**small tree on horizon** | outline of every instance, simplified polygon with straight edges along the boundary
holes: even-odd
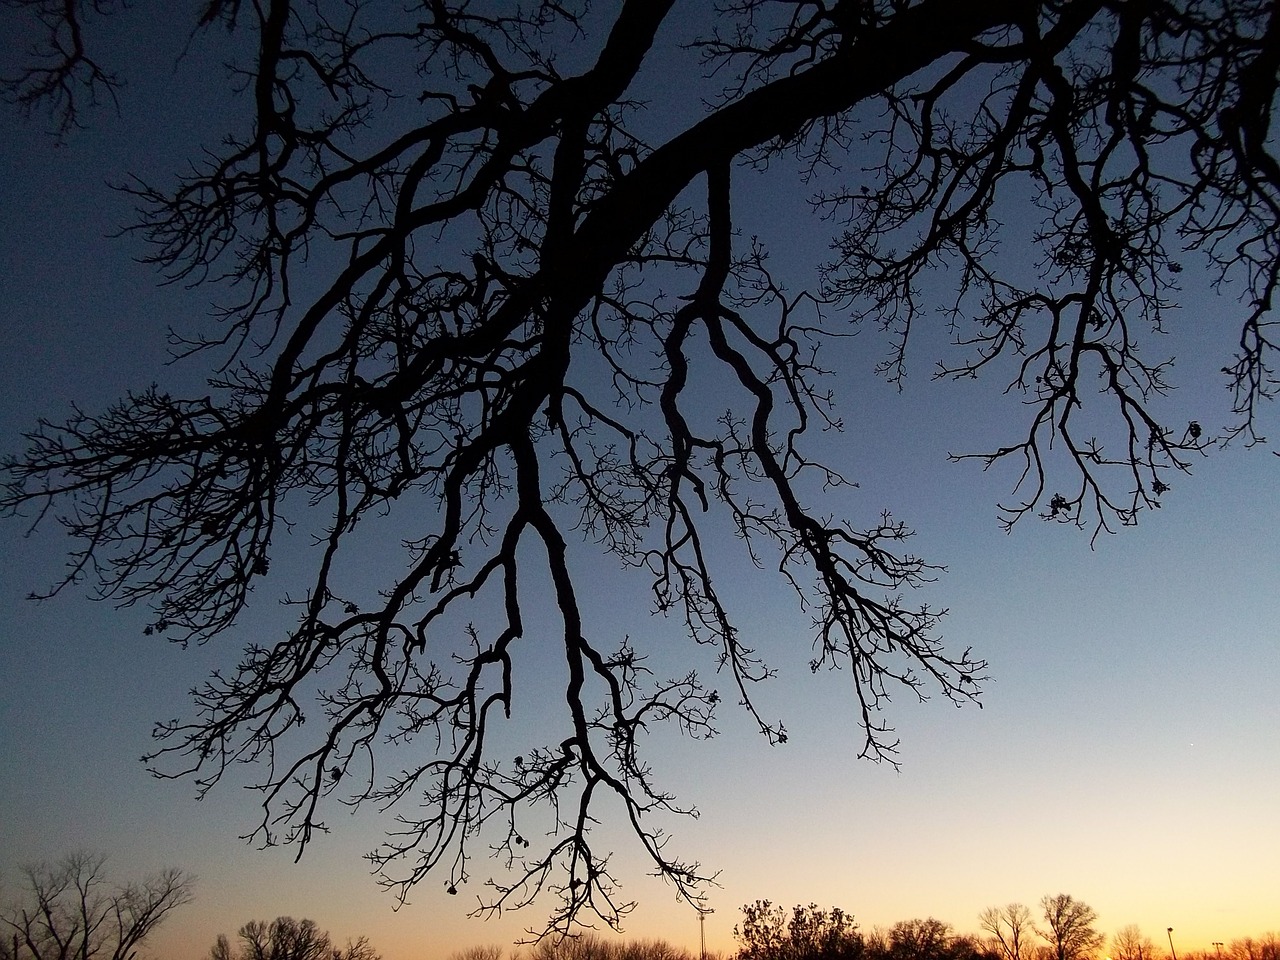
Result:
[[[485,944],[470,947],[455,951],[448,956],[447,960],[503,960],[505,951],[503,945]]]
[[[517,954],[510,960],[695,960],[688,950],[673,945],[662,939],[607,939],[593,932],[589,932],[577,936],[557,937],[544,937],[531,947],[527,954]],[[473,957],[468,954],[458,960],[501,960],[500,955],[492,957],[487,956]]]
[[[1062,893],[1054,896],[1046,895],[1041,901],[1046,929],[1036,931],[1047,942],[1051,960],[1088,960],[1092,953],[1105,942],[1105,937],[1093,927],[1098,915],[1091,907],[1067,894]]]
[[[334,944],[328,932],[321,930],[315,921],[308,919],[296,920],[286,915],[271,921],[249,921],[239,929],[236,943],[232,943],[226,935],[219,935],[209,953],[208,960],[382,960],[364,935],[340,948]]]
[[[1138,925],[1130,924],[1119,929],[1112,935],[1110,953],[1112,960],[1156,960],[1158,955],[1156,946],[1150,937],[1143,935]]]
[[[1004,960],[1027,960],[1030,946],[1027,941],[1034,930],[1030,909],[1023,904],[1014,902],[1001,907],[989,907],[981,912],[978,919],[982,930],[988,935],[988,945]]]
[[[736,960],[860,960],[864,952],[863,940],[852,915],[835,906],[824,911],[815,904],[795,906],[790,913],[766,900],[758,900],[742,907],[743,919],[734,929],[734,936],[741,944]]]
[[[889,956],[894,960],[941,960],[949,955],[954,934],[950,924],[930,917],[900,921],[892,925],[888,933]]]

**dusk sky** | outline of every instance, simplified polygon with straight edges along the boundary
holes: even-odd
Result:
[[[844,907],[864,929],[931,915],[973,933],[982,908],[1067,892],[1096,908],[1103,932],[1134,923],[1163,947],[1168,926],[1180,952],[1280,928],[1280,537],[1276,444],[1212,451],[1136,528],[1101,537],[1029,517],[1005,535],[995,517],[1013,477],[946,459],[1007,430],[1018,400],[999,396],[1000,383],[938,383],[929,378],[946,331],[921,340],[901,394],[872,375],[885,346],[870,329],[841,347],[836,380],[847,431],[826,441],[858,488],[840,494],[860,516],[891,509],[919,533],[911,550],[945,569],[926,595],[949,612],[942,631],[952,651],[971,647],[991,664],[982,709],[897,697],[887,713],[901,740],[900,768],[863,761],[847,674],[810,672],[809,618],[769,576],[744,563],[725,591],[779,676],[761,695],[762,712],[785,720],[790,742],[770,748],[740,710],[725,709],[710,743],[655,739],[655,776],[702,816],[667,824],[680,853],[721,871],[706,925],[708,949],[730,952],[741,905],[757,899]],[[331,828],[295,865],[292,848],[258,851],[237,838],[256,826],[256,796],[229,781],[197,804],[191,782],[153,780],[140,764],[153,722],[186,713],[186,692],[213,668],[235,663],[245,633],[185,651],[142,633],[148,612],[92,602],[74,589],[39,605],[24,598],[58,579],[68,545],[51,522],[29,537],[21,519],[0,524],[0,900],[14,894],[20,865],[84,848],[103,852],[120,879],[175,865],[199,876],[195,902],[175,913],[149,947],[155,957],[200,960],[217,937],[252,919],[310,916],[339,941],[365,934],[386,960],[438,960],[475,943],[509,944],[542,919],[537,906],[490,922],[465,919],[475,894],[448,895],[432,877],[397,912],[364,863],[390,821],[371,812],[327,817]],[[199,382],[201,365],[166,366],[165,328],[208,312],[209,292],[159,284],[136,237],[110,237],[130,217],[128,200],[105,186],[135,172],[163,179],[226,126],[212,100],[218,54],[199,45],[175,67],[181,39],[147,58],[134,37],[116,36],[121,62],[132,65],[119,116],[103,108],[62,146],[10,110],[0,114],[0,452],[22,453],[21,432],[76,405],[100,410],[133,386]],[[1218,376],[1232,342],[1216,324],[1231,308],[1191,293],[1168,338],[1180,410],[1209,425],[1227,422],[1229,396]],[[757,220],[798,288],[825,245],[827,227],[809,218],[782,169],[761,177],[742,213],[744,232]],[[605,822],[624,894],[639,901],[625,932],[697,948],[698,915],[646,872],[630,835]],[[650,613],[645,587],[604,559],[589,611],[622,635],[659,637],[660,655],[681,663],[680,630]],[[0,62],[10,62],[20,42],[0,23]],[[273,598],[263,597],[250,622],[268,630]],[[1280,434],[1275,408],[1267,408],[1262,433]]]

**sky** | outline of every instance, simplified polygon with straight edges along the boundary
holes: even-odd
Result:
[[[843,906],[865,928],[930,915],[972,932],[982,908],[1067,892],[1095,907],[1104,932],[1134,923],[1159,942],[1168,926],[1180,951],[1279,928],[1280,677],[1277,458],[1266,448],[1214,451],[1136,528],[1100,538],[1030,519],[1006,535],[995,519],[1011,478],[945,459],[988,438],[1003,408],[990,385],[933,383],[927,341],[901,394],[870,376],[883,344],[859,336],[839,355],[847,428],[830,449],[861,485],[847,493],[851,512],[892,508],[919,532],[912,550],[947,569],[927,595],[949,609],[944,634],[953,651],[970,646],[991,664],[982,709],[897,700],[888,714],[902,741],[899,768],[863,762],[846,674],[809,675],[807,620],[770,581],[743,564],[725,590],[780,675],[762,695],[763,713],[784,718],[790,742],[769,748],[743,715],[725,711],[710,743],[659,742],[655,772],[701,816],[669,824],[682,854],[721,871],[706,923],[708,949],[730,952],[741,905],[756,900]],[[370,878],[363,855],[377,845],[387,822],[373,815],[331,818],[333,829],[294,863],[292,850],[258,850],[237,839],[255,824],[255,796],[231,783],[197,803],[191,783],[154,781],[138,762],[155,721],[184,714],[186,690],[239,653],[236,638],[186,652],[142,634],[146,611],[113,609],[73,591],[38,605],[24,598],[57,578],[67,545],[54,527],[0,524],[0,900],[13,895],[20,865],[84,848],[102,851],[118,877],[136,877],[172,864],[199,876],[195,898],[151,941],[154,956],[195,960],[248,919],[310,916],[338,940],[367,934],[386,960],[438,960],[475,943],[509,944],[543,917],[515,913],[487,923],[464,917],[475,901],[424,883],[401,909]],[[208,308],[204,291],[158,285],[134,238],[110,236],[128,217],[128,203],[105,187],[132,172],[160,175],[178,169],[226,106],[208,94],[217,53],[197,48],[175,66],[171,52],[142,56],[143,39],[121,34],[116,49],[141,65],[117,116],[107,109],[61,147],[8,111],[0,117],[0,451],[16,453],[35,418],[104,407],[130,387],[194,376],[165,364],[165,326]],[[1180,352],[1178,401],[1208,422],[1222,421],[1226,394],[1215,376],[1231,343],[1202,318],[1226,312],[1199,302],[1170,338]],[[619,832],[615,871],[638,904],[626,932],[697,948],[698,916],[652,878]],[[622,633],[658,636],[677,663],[683,650],[621,573],[604,569],[588,604]],[[742,218],[777,230],[792,192],[763,180]],[[810,263],[821,229],[800,216],[779,247],[784,265]]]

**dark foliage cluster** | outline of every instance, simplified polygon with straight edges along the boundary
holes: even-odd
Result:
[[[380,956],[372,947],[365,936],[347,943],[344,948],[335,944],[327,931],[321,930],[314,920],[307,919],[299,920],[286,916],[270,921],[250,921],[240,928],[234,944],[226,935],[219,935],[208,956],[208,960],[380,960]]]
[[[591,932],[579,936],[560,938],[545,938],[525,951],[520,951],[510,960],[698,960],[689,951],[660,939],[621,940],[603,938]],[[469,951],[454,956],[449,960],[501,960],[501,949],[489,948],[487,956],[484,951]]]
[[[837,907],[825,910],[814,904],[794,907],[790,913],[768,901],[758,901],[743,907],[743,922],[733,930],[740,945],[736,960],[994,960],[994,955],[975,938],[956,934],[949,924],[932,918],[900,921],[887,930],[861,931],[850,914]]]
[[[179,397],[159,385],[31,432],[28,451],[4,462],[3,511],[56,517],[77,541],[66,583],[94,580],[105,599],[154,605],[153,631],[185,644],[232,631],[256,589],[292,603],[295,625],[196,689],[193,716],[160,725],[153,769],[210,787],[242,761],[261,771],[261,842],[306,844],[335,803],[395,808],[401,820],[372,859],[401,897],[428,875],[455,893],[485,858],[497,858],[481,913],[553,898],[547,930],[567,932],[581,916],[616,925],[628,911],[591,829],[611,809],[630,827],[653,869],[696,905],[714,873],[672,852],[663,815],[692,812],[661,786],[644,752],[645,732],[662,723],[698,739],[713,735],[723,688],[771,743],[786,740],[785,725],[757,709],[754,688],[772,674],[724,597],[718,528],[792,589],[812,621],[813,667],[849,670],[867,757],[893,759],[896,741],[882,710],[892,694],[973,701],[986,669],[980,657],[942,645],[936,611],[911,593],[933,570],[905,546],[910,530],[893,516],[852,517],[825,496],[848,481],[830,465],[829,437],[842,426],[822,346],[857,323],[886,331],[885,376],[900,380],[914,331],[941,318],[954,343],[940,377],[994,377],[1025,401],[990,449],[960,456],[1017,466],[1006,522],[1031,514],[1100,531],[1133,523],[1217,439],[1259,440],[1259,403],[1275,392],[1273,302],[1280,271],[1280,177],[1271,130],[1280,51],[1280,8],[1265,0],[720,0],[714,20],[679,15],[672,0],[373,3],[362,0],[204,0],[191,14],[191,29],[233,28],[247,52],[230,73],[251,117],[171,184],[132,183],[152,261],[168,279],[211,288],[222,322],[214,334],[177,329],[177,351],[212,371],[207,390]],[[95,0],[14,0],[36,28],[29,58],[4,74],[6,97],[69,134],[120,81],[92,47],[94,18],[129,15],[129,5]],[[1159,349],[1188,262],[1241,296],[1215,319],[1237,419],[1225,427],[1167,417],[1172,362]],[[771,172],[799,168],[834,239],[830,258],[807,288],[772,275],[767,238],[743,238],[735,214]],[[622,640],[582,614],[592,567],[573,558],[584,540],[646,580],[655,610],[680,622],[691,640],[685,671],[656,671],[643,640]],[[555,615],[561,727],[517,754],[495,744],[512,715],[532,609],[548,597]],[[685,56],[702,65],[702,85],[644,104],[638,91]],[[296,523],[315,537],[306,574],[281,585],[271,566]],[[394,530],[375,590],[358,545],[369,528]]]

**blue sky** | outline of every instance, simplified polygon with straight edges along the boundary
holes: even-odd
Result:
[[[1098,539],[1032,518],[1005,535],[994,518],[1011,478],[945,457],[990,439],[1018,404],[989,385],[933,383],[929,340],[922,344],[902,394],[870,376],[884,346],[870,331],[840,347],[838,385],[848,430],[829,438],[834,457],[861,485],[837,505],[863,518],[890,507],[920,532],[912,549],[947,570],[927,593],[950,612],[944,632],[955,651],[970,645],[992,665],[983,709],[895,701],[888,714],[902,738],[901,769],[861,762],[845,674],[809,675],[808,619],[774,583],[744,563],[733,567],[724,590],[780,676],[762,696],[763,713],[785,718],[791,742],[770,749],[742,715],[726,709],[715,741],[662,743],[657,774],[702,816],[669,824],[682,852],[723,870],[707,927],[709,946],[728,951],[739,905],[755,899],[844,906],[866,927],[929,914],[971,931],[981,908],[1066,891],[1094,905],[1107,932],[1134,922],[1154,937],[1169,925],[1188,948],[1280,927],[1273,867],[1280,857],[1280,704],[1278,459],[1266,449],[1215,451],[1138,528]],[[452,899],[431,884],[396,914],[360,858],[377,844],[386,823],[375,816],[331,817],[333,829],[295,866],[290,851],[255,851],[236,839],[254,825],[255,797],[231,783],[196,804],[191,784],[152,781],[138,763],[153,721],[182,714],[186,689],[239,653],[237,637],[185,652],[141,634],[146,612],[94,604],[73,592],[41,605],[23,599],[57,577],[65,544],[50,524],[28,539],[22,522],[0,525],[0,690],[0,877],[10,890],[19,864],[84,846],[103,851],[123,876],[176,864],[201,876],[196,898],[155,941],[157,955],[197,960],[217,936],[252,918],[310,915],[339,938],[368,934],[387,960],[435,960],[471,943],[509,942],[540,917],[518,915],[486,924],[464,920],[470,893]],[[121,121],[106,113],[62,148],[5,113],[0,161],[1,448],[12,453],[35,418],[106,405],[131,385],[195,382],[201,371],[163,366],[165,325],[205,314],[207,296],[175,286],[158,288],[134,238],[108,238],[128,216],[128,204],[103,186],[132,172],[162,174],[178,167],[199,127],[221,121],[200,86],[214,59],[197,48],[173,73],[170,59],[156,59],[126,94]],[[1177,403],[1210,424],[1225,418],[1226,393],[1214,376],[1231,344],[1206,319],[1224,312],[1197,298],[1168,339],[1179,358]],[[684,663],[678,630],[650,614],[642,588],[605,563],[588,604],[619,634],[654,638],[658,658]],[[624,834],[617,835],[617,871],[640,903],[627,931],[696,945],[696,915],[649,879]],[[820,254],[823,234],[801,215],[775,242],[779,262],[798,271]],[[777,187],[743,212],[775,230],[789,191]],[[270,630],[274,614],[265,598],[250,623]]]

